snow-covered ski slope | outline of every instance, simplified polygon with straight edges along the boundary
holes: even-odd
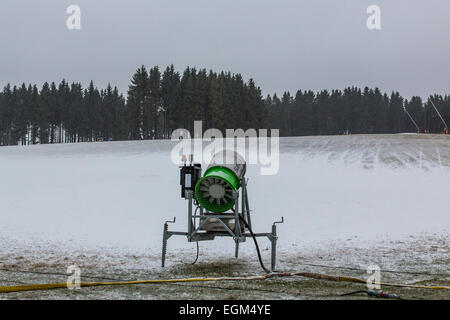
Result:
[[[279,246],[285,250],[298,245],[313,247],[324,241],[351,240],[353,244],[387,239],[394,240],[426,234],[447,238],[450,230],[450,136],[400,134],[396,135],[358,135],[327,137],[304,137],[282,138],[280,142],[280,172],[273,176],[261,176],[257,165],[248,166],[247,175],[249,179],[249,193],[255,232],[270,232],[272,222],[284,216],[285,224],[279,226]],[[0,147],[0,239],[5,246],[8,242],[45,243],[49,246],[88,248],[99,246],[145,250],[156,254],[160,251],[163,222],[176,217],[177,223],[169,227],[174,230],[186,231],[186,201],[180,198],[179,169],[171,162],[170,154],[174,141],[132,141],[29,146],[25,147]],[[203,244],[214,250],[220,242],[221,248],[233,250],[233,243],[227,238]],[[174,237],[169,240],[169,250],[180,249],[187,245],[185,238]],[[245,246],[244,250],[254,250],[253,246]]]

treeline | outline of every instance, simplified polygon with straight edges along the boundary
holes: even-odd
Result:
[[[431,98],[445,119],[450,119],[450,96],[432,95],[424,104],[419,96],[406,100],[397,92],[387,95],[376,89],[350,87],[343,90],[323,91],[315,93],[311,91],[298,91],[294,96],[286,91],[280,99],[277,95],[263,97],[260,89],[252,79],[245,82],[240,74],[209,71],[187,67],[181,75],[171,65],[162,72],[157,66],[148,70],[143,66],[133,74],[126,98],[120,94],[117,88],[110,85],[100,90],[91,82],[87,89],[79,83],[68,84],[64,79],[59,84],[45,83],[40,89],[36,85],[6,86],[0,94],[0,145],[81,142],[92,141],[158,139],[169,138],[172,131],[177,128],[186,128],[192,132],[194,120],[203,120],[203,129],[216,128],[223,130],[230,128],[279,128],[282,136],[417,132],[416,128],[402,108],[407,109],[422,131],[443,132],[444,126],[430,103]]]
[[[267,97],[265,102],[269,111],[269,126],[273,128],[280,128],[280,135],[285,136],[356,134],[378,134],[408,132],[418,132],[417,127],[404,110],[406,109],[419,128],[419,132],[438,133],[443,133],[446,128],[430,101],[432,101],[443,117],[450,120],[450,96],[432,95],[425,102],[417,95],[408,100],[404,99],[398,92],[394,92],[390,95],[384,94],[377,88],[373,89],[365,88],[350,87],[343,90],[334,90],[330,92],[326,90],[315,93],[311,91],[298,91],[294,97],[289,92],[285,92],[280,100],[276,95]]]
[[[267,123],[267,111],[260,89],[251,78],[246,84],[240,74],[208,72],[204,69],[186,68],[182,75],[175,71],[173,65],[166,68],[162,74],[157,66],[147,71],[145,67],[139,68],[134,75],[129,86],[126,109],[125,130],[126,140],[169,138],[171,133],[176,128],[185,128],[193,133],[194,120],[203,120],[203,129],[216,128],[223,130],[227,128],[265,128]]]
[[[181,74],[175,71],[173,66],[169,66],[161,73],[158,66],[148,70],[143,66],[136,71],[131,80],[126,99],[114,88],[109,85],[105,90],[98,90],[91,81],[88,89],[83,89],[80,83],[69,84],[63,80],[59,85],[45,83],[41,89],[31,85],[11,88],[9,83],[0,94],[0,145],[77,142],[116,140],[167,139],[175,128],[185,128],[193,131],[194,120],[204,120],[203,128],[266,128],[267,114],[265,104],[260,90],[252,80],[245,83],[241,75],[222,72],[217,73],[203,69],[188,68]]]
[[[109,84],[105,90],[98,90],[91,81],[88,89],[83,89],[80,83],[68,84],[64,79],[59,85],[46,83],[39,90],[36,85],[23,85],[19,87],[7,85],[0,94],[0,145],[31,144],[38,144],[93,141],[107,139],[123,139],[122,129],[126,106],[124,97],[120,95],[117,88],[112,88]]]

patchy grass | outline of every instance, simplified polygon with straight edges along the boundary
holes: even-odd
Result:
[[[37,250],[30,247],[8,247],[12,250],[0,252],[0,286],[46,283],[63,283],[67,281],[66,268],[70,265],[75,264],[81,267],[83,282],[104,281],[118,281],[210,277],[235,277],[254,276],[262,274],[254,251],[243,252],[238,260],[219,254],[214,255],[210,254],[201,255],[198,264],[182,263],[178,257],[187,255],[182,252],[173,252],[170,256],[167,268],[159,268],[160,259],[159,255],[132,253],[105,249],[72,251],[50,246]],[[309,272],[340,276],[348,276],[363,279],[367,278],[366,267],[375,263],[382,268],[381,281],[389,283],[450,286],[450,260],[448,236],[433,236],[394,242],[390,241],[382,242],[366,247],[334,242],[321,247],[280,250],[278,257],[279,270],[292,272],[297,271]],[[342,294],[365,289],[365,284],[338,282],[311,279],[302,277],[275,277],[265,280],[241,281],[203,282],[92,287],[75,290],[61,289],[0,294],[0,299],[200,299],[373,299],[364,294],[341,297]],[[406,299],[450,299],[450,291],[394,287],[386,287],[382,290],[397,294]],[[266,259],[268,252],[263,252]]]
[[[365,285],[361,284],[310,279],[301,277],[286,277],[262,280],[182,283],[132,285],[112,287],[100,287],[82,288],[78,290],[58,289],[47,291],[34,291],[4,294],[0,294],[0,299],[167,299],[292,299],[373,299],[364,294],[343,297],[339,295],[346,293],[365,289]],[[187,265],[174,266],[170,271],[159,273],[153,273],[122,270],[120,274],[115,273],[116,279],[131,280],[135,278],[143,279],[158,278],[211,277],[236,276],[245,276],[242,271],[249,271],[245,263],[224,263],[216,262],[211,264],[203,263],[197,266]],[[68,277],[61,275],[51,275],[27,273],[18,273],[1,271],[0,285],[14,285],[28,283],[65,282]],[[383,287],[385,291],[395,293],[406,299],[450,299],[450,294],[448,290],[433,290],[409,288]],[[436,277],[416,282],[413,284],[450,286],[450,281]],[[329,268],[326,273],[332,275],[347,275],[361,278],[361,273]],[[89,270],[91,274],[101,274],[99,270]],[[391,277],[382,281],[395,281],[396,277]],[[86,278],[82,281],[95,281],[100,279]],[[319,268],[314,272],[325,272]],[[5,281],[5,277],[16,280]]]

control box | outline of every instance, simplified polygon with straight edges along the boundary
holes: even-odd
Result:
[[[186,198],[186,191],[190,189],[193,193],[194,192],[196,184],[201,177],[202,167],[201,169],[201,164],[196,163],[188,165],[184,165],[180,167],[180,178],[181,192],[181,196],[182,198]]]

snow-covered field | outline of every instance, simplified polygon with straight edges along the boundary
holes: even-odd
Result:
[[[233,273],[259,273],[253,244],[250,240],[242,246],[242,257],[236,262],[233,257],[234,246],[231,238],[200,243],[200,266],[186,267],[195,258],[195,245],[180,236],[169,239],[167,269],[159,268],[163,222],[177,217],[177,223],[169,226],[173,230],[186,231],[186,201],[180,198],[179,170],[170,157],[173,141],[138,141],[134,142],[111,142],[0,148],[0,269],[37,271],[65,272],[68,265],[77,264],[88,274],[115,274],[116,278],[171,277],[176,274],[187,276],[216,263],[223,263]],[[247,171],[250,205],[253,211],[253,226],[255,232],[270,232],[272,222],[284,216],[286,222],[279,226],[279,269],[304,269],[306,263],[363,268],[375,263],[387,269],[449,273],[450,221],[449,203],[450,189],[450,136],[406,135],[359,135],[349,136],[282,138],[280,142],[280,168],[277,175],[261,176],[258,165],[250,165]],[[137,298],[164,297],[153,292],[137,294],[133,291],[86,289],[96,297]],[[52,280],[0,270],[0,285],[48,281]],[[12,297],[60,297],[56,291],[49,296],[41,293],[18,294]],[[269,243],[262,239],[263,256],[269,264]]]

